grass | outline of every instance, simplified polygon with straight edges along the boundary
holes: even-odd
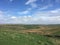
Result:
[[[51,40],[50,41],[47,37],[37,34],[30,33],[24,34],[20,33],[16,33],[4,32],[0,32],[0,45],[53,45],[53,41],[52,43]]]
[[[55,38],[55,37],[47,37],[47,36],[44,36],[46,32],[47,35],[49,33],[53,34],[54,35],[56,34],[58,35],[60,34],[59,30],[60,31],[60,28],[59,28],[60,26],[56,26],[56,25],[51,27],[51,25],[50,26],[45,26],[45,25],[44,26],[39,26],[39,25],[0,25],[0,45],[60,45],[59,41],[60,42],[60,38]],[[25,30],[32,30],[32,29],[34,30],[37,29],[37,30],[44,32],[43,35],[41,35],[42,34],[37,32],[37,33],[36,32],[34,33],[34,32],[26,32],[26,33],[22,33],[21,30],[25,31]],[[48,27],[46,28],[46,27]],[[57,27],[57,28],[56,28]],[[43,29],[44,28],[44,29]],[[50,28],[51,28],[51,29]],[[52,33],[51,33],[52,32]],[[50,35],[50,34],[49,35]]]

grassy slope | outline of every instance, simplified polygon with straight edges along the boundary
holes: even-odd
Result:
[[[25,30],[32,30],[33,29],[33,30],[36,29],[40,31],[45,32],[43,34],[45,34],[45,33],[48,34],[49,32],[50,34],[60,34],[60,33],[56,33],[60,31],[60,28],[59,28],[60,26],[38,26],[38,25],[0,25],[0,45],[60,45],[59,41],[60,42],[60,38],[46,37],[46,36],[41,35],[41,34],[37,33],[36,32],[34,33],[33,32],[32,33],[31,32],[29,33],[28,31],[27,33],[21,33],[21,30],[25,31]],[[42,28],[44,28],[43,30]],[[41,29],[42,29],[42,30]],[[52,33],[51,33],[52,32]]]
[[[52,43],[51,40],[49,38],[38,34],[29,33],[25,34],[19,33],[15,33],[11,32],[13,33],[9,32],[0,32],[0,45],[54,45],[53,41]]]

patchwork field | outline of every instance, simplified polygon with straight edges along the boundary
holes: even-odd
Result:
[[[7,24],[5,25],[0,25],[0,45],[60,45],[60,25],[17,25],[9,24],[11,25]]]

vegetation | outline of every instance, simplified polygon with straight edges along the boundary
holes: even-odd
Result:
[[[55,37],[54,36],[54,35],[58,36],[57,35],[59,36],[60,34],[60,25],[0,25],[0,45],[60,45],[60,37]]]

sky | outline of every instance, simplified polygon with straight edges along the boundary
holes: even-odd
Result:
[[[60,0],[0,0],[0,24],[60,24]]]

